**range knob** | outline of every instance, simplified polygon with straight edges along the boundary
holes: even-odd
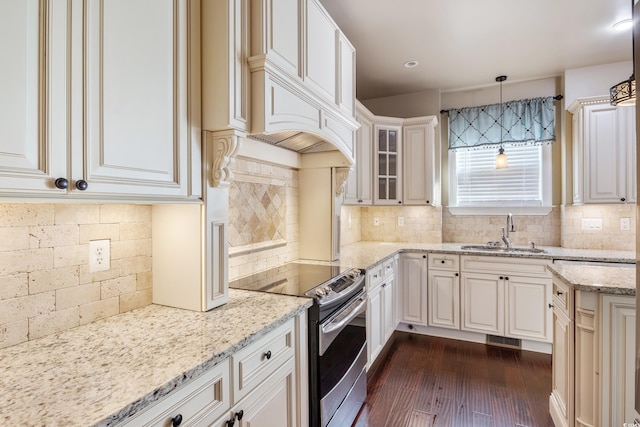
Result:
[[[318,297],[322,297],[326,294],[324,289],[320,288],[316,290],[315,293]]]

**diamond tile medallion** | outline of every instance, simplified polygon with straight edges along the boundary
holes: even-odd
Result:
[[[235,179],[230,186],[229,239],[230,247],[235,247],[282,240],[286,238],[286,221],[285,186],[270,184],[239,181]]]

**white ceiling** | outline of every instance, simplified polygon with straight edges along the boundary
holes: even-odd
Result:
[[[632,0],[320,0],[357,49],[357,97],[362,100],[432,89],[451,91],[495,84],[495,77],[503,74],[508,76],[510,82],[557,76],[567,69],[631,60],[632,56],[631,30],[617,32],[612,29],[614,22],[631,18]],[[418,60],[420,65],[410,70],[402,66],[407,60]]]

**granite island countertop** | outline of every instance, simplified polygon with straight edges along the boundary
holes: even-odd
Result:
[[[636,295],[636,267],[579,265],[557,264],[552,264],[546,268],[563,283],[578,291],[596,292],[609,294],[626,295],[632,296]]]
[[[558,247],[542,246],[537,248],[544,249],[545,253],[500,252],[461,249],[469,244],[463,243],[439,243],[433,244],[419,243],[358,242],[341,247],[340,260],[336,262],[344,266],[362,268],[366,269],[372,267],[379,262],[385,259],[403,251],[459,254],[464,255],[475,255],[509,257],[560,260],[590,261],[620,263],[636,263],[636,251],[623,251],[580,249],[574,249]]]
[[[311,299],[230,289],[228,303],[211,311],[202,313],[156,305],[152,305],[78,327],[74,329],[0,350],[0,419],[3,425],[92,426],[107,426],[116,424],[132,413],[161,398],[182,384],[196,377],[234,353],[311,306]]]

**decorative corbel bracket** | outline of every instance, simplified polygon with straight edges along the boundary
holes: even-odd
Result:
[[[335,167],[336,190],[336,198],[342,195],[344,191],[346,182],[349,174],[351,171],[350,167]]]
[[[230,186],[233,179],[233,174],[230,168],[235,161],[235,157],[237,154],[241,144],[241,140],[245,135],[237,131],[231,130],[206,132],[205,140],[207,145],[206,149],[207,155],[207,178],[211,187],[225,188]]]

